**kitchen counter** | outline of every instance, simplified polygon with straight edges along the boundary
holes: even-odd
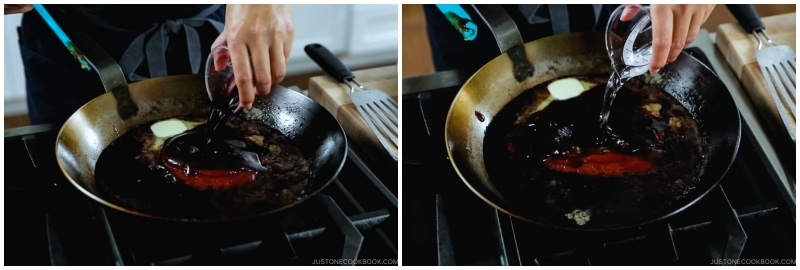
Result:
[[[706,40],[702,42],[712,42],[716,48],[715,52],[721,63],[720,67],[714,66],[717,71],[724,68],[725,72],[718,72],[719,77],[726,77],[741,84],[727,86],[734,98],[745,122],[751,128],[742,130],[750,133],[762,147],[761,157],[775,170],[777,177],[781,179],[781,185],[787,190],[791,200],[795,202],[796,178],[796,143],[790,139],[778,115],[777,108],[769,96],[755,56],[757,41],[753,35],[745,32],[743,28],[736,22],[719,25],[714,40]],[[794,51],[796,44],[796,12],[762,18],[766,30],[772,39],[779,44],[790,46]]]
[[[708,56],[712,67],[723,82],[733,98],[743,120],[742,136],[747,136],[761,147],[755,150],[760,159],[770,171],[771,177],[777,180],[777,185],[783,188],[783,193],[792,203],[796,203],[796,184],[795,147],[790,148],[775,143],[769,127],[764,122],[758,105],[751,100],[745,85],[739,78],[732,65],[727,61],[719,44],[720,33],[709,34],[706,28],[701,30],[697,38],[689,47],[695,46],[703,48],[713,48],[713,54]],[[791,153],[789,157],[784,153]]]
[[[334,115],[344,129],[348,139],[348,145],[370,166],[378,169],[373,169],[385,183],[388,186],[396,186],[398,177],[398,163],[391,158],[356,110],[348,95],[350,88],[345,84],[339,82],[327,75],[313,77],[309,79],[308,95]],[[380,67],[358,70],[352,72],[358,82],[367,87],[379,89],[397,101],[398,97],[398,70],[396,65],[389,65]]]
[[[749,97],[759,110],[762,120],[771,132],[771,139],[774,143],[790,145],[795,144],[794,140],[789,137],[786,129],[796,129],[795,120],[785,125],[781,119],[779,111],[789,112],[789,107],[776,106],[768,89],[756,58],[756,53],[759,49],[757,40],[752,33],[747,33],[737,22],[718,25],[718,38],[714,41],[735,74],[746,90]],[[784,45],[794,51],[796,42],[796,12],[762,18],[767,33],[775,44]],[[770,50],[777,45],[764,44],[760,50]]]

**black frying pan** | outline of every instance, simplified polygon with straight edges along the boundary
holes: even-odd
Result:
[[[304,193],[288,204],[248,209],[232,209],[228,211],[206,212],[186,211],[196,213],[191,215],[165,215],[152,212],[135,210],[101,193],[95,182],[95,166],[99,156],[108,145],[131,129],[154,121],[178,117],[208,115],[211,107],[202,75],[183,75],[162,77],[128,84],[120,71],[118,64],[114,61],[86,35],[78,31],[68,31],[78,47],[82,49],[99,75],[107,92],[86,103],[65,122],[57,136],[56,151],[58,164],[69,181],[90,198],[108,207],[137,216],[162,220],[195,222],[240,220],[275,213],[294,206],[319,192],[334,180],[344,164],[348,147],[343,129],[334,117],[320,105],[303,94],[280,86],[274,86],[269,95],[257,97],[252,110],[239,112],[251,121],[272,128],[297,141],[303,154],[311,164],[309,170],[314,173],[306,185]],[[127,164],[119,164],[121,171]]]
[[[686,194],[645,204],[618,204],[611,201],[636,201],[623,197],[638,196],[633,186],[619,186],[582,191],[580,186],[572,187],[575,194],[597,194],[581,199],[579,205],[554,203],[550,209],[532,203],[548,200],[533,193],[527,197],[505,187],[508,182],[520,180],[496,177],[498,166],[487,167],[485,141],[487,130],[503,107],[530,88],[557,78],[597,74],[610,74],[610,63],[604,47],[604,33],[572,33],[544,38],[521,45],[495,58],[478,70],[462,87],[451,105],[445,128],[446,147],[453,166],[466,185],[479,197],[494,207],[516,218],[552,228],[580,231],[601,231],[636,227],[666,218],[690,206],[712,190],[726,173],[736,154],[740,137],[740,117],[732,98],[724,85],[714,73],[693,57],[683,54],[674,62],[664,67],[658,75],[642,75],[645,82],[674,97],[691,115],[698,124],[703,139],[702,158],[694,175],[686,175],[694,180]],[[595,209],[590,220],[584,224],[579,224],[568,215],[573,209],[588,210]],[[521,76],[519,60],[521,54],[533,68],[529,76]],[[550,179],[535,179],[542,182]]]
[[[117,112],[117,102],[111,93],[106,93],[92,100],[82,107],[67,120],[58,135],[56,145],[57,161],[68,180],[87,196],[108,207],[135,215],[153,218],[180,221],[220,221],[241,219],[269,214],[294,206],[320,191],[334,179],[345,162],[347,147],[344,131],[332,115],[311,99],[295,91],[281,87],[274,87],[269,95],[258,97],[253,110],[241,112],[253,114],[254,121],[277,130],[298,142],[304,155],[311,163],[314,176],[310,178],[304,193],[292,203],[272,208],[238,209],[229,213],[217,212],[194,216],[168,216],[135,210],[101,194],[97,188],[94,175],[96,162],[101,153],[112,141],[135,127],[153,121],[185,116],[207,115],[210,110],[210,103],[206,94],[202,76],[186,75],[150,79],[129,85],[131,101],[139,107],[138,114],[123,120]],[[126,165],[120,164],[121,171]],[[255,116],[256,109],[261,112]]]

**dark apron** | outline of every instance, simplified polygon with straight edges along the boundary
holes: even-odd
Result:
[[[137,17],[126,20],[116,13],[111,19],[101,16],[100,11],[74,5],[66,6],[45,5],[56,20],[74,21],[119,63],[129,83],[150,78],[182,74],[196,74],[200,72],[213,43],[223,28],[225,8],[221,5],[186,5],[186,11],[174,20],[168,17],[155,19],[134,25],[120,24],[125,21],[142,21],[139,13],[132,10],[147,8],[163,8],[164,5],[108,5],[123,12],[126,6],[131,7],[131,14],[120,14],[129,17]],[[28,110],[31,124],[53,123],[61,125],[73,113],[87,102],[105,92],[97,73],[84,71],[34,9],[23,16],[19,42],[25,71]]]

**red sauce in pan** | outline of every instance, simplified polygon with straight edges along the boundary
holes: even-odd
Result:
[[[230,139],[226,140],[208,140],[203,132],[191,131],[176,136],[167,141],[161,152],[161,162],[167,167],[165,172],[174,176],[188,186],[201,190],[210,189],[226,189],[255,181],[258,171],[266,171],[266,167],[263,167],[262,162],[266,160],[269,150],[254,143],[243,140]]]
[[[198,219],[220,219],[228,217],[263,213],[292,203],[306,196],[308,183],[313,180],[309,162],[303,155],[297,143],[275,130],[254,122],[250,122],[234,116],[216,131],[214,140],[208,141],[203,124],[166,140],[161,148],[153,148],[157,139],[150,129],[152,122],[133,129],[114,140],[101,154],[95,168],[95,178],[99,195],[106,200],[134,211],[171,218]],[[183,119],[202,122],[203,116]]]
[[[598,152],[586,155],[574,154],[565,154],[563,158],[546,158],[544,164],[549,170],[565,173],[571,173],[592,176],[621,176],[627,174],[646,172],[653,167],[652,162],[642,157],[635,155],[619,153],[608,151],[594,150]]]
[[[554,101],[541,110],[535,111],[542,101],[550,96],[545,83],[523,93],[503,108],[488,126],[484,143],[484,155],[486,167],[492,182],[505,198],[527,211],[534,213],[550,224],[575,227],[577,222],[568,218],[575,211],[592,214],[590,221],[576,225],[601,227],[623,224],[628,220],[640,218],[672,204],[693,188],[700,165],[702,146],[698,126],[689,113],[678,101],[664,92],[637,79],[630,80],[620,91],[612,108],[607,129],[600,129],[598,119],[608,76],[599,75],[578,78],[598,85],[578,96],[568,100]]]

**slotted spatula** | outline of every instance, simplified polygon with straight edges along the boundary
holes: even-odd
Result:
[[[746,31],[753,34],[758,42],[757,49],[755,55],[770,95],[775,104],[781,119],[789,134],[792,140],[796,141],[795,129],[796,117],[796,54],[794,50],[788,46],[784,45],[780,45],[772,41],[766,31],[765,26],[751,4],[729,4],[727,6],[731,12]],[[765,39],[768,46],[763,48],[764,44],[761,38]]]
[[[359,83],[349,68],[345,65],[325,47],[319,44],[308,44],[304,49],[307,55],[314,61],[329,75],[341,83],[347,84],[350,88],[349,97],[361,116],[383,147],[394,160],[397,161],[398,138],[398,106],[396,101],[381,90],[370,88]]]

